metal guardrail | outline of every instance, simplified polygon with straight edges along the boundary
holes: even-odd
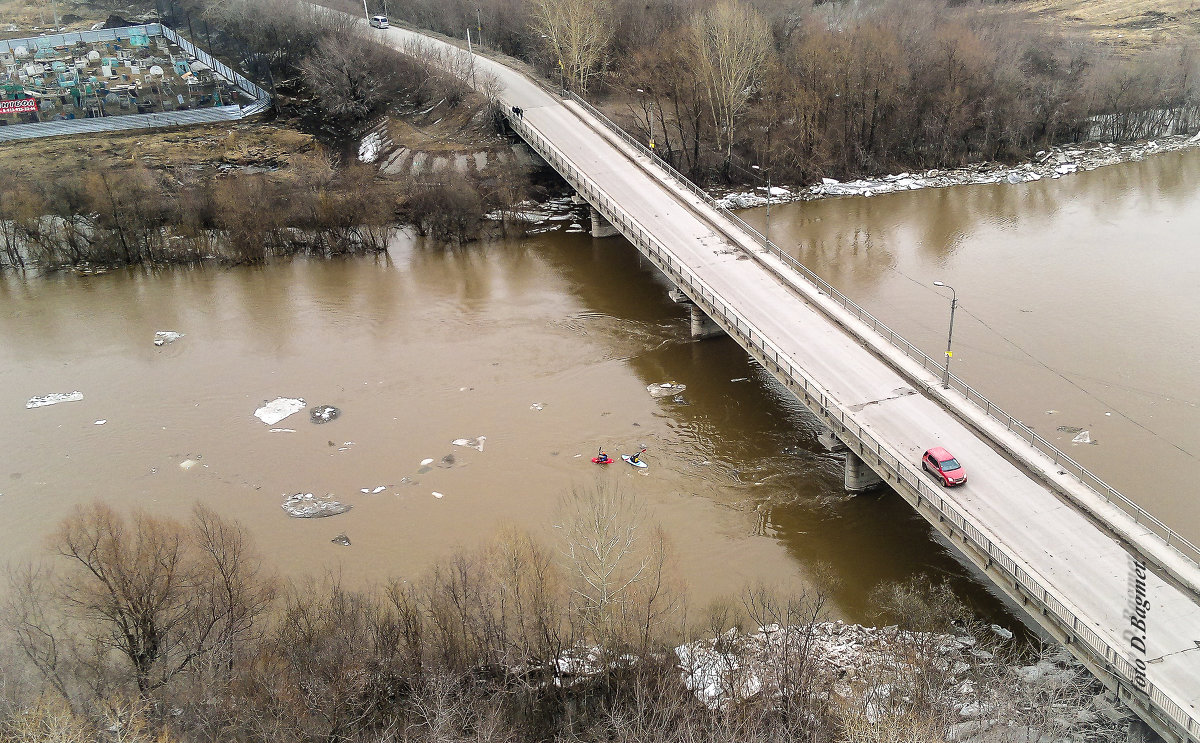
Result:
[[[1194,740],[1200,738],[1200,721],[1150,680],[1144,688],[1136,686],[1134,664],[1120,654],[1119,649],[1092,630],[1085,619],[1029,567],[987,536],[983,528],[939,491],[931,486],[916,468],[887,445],[871,436],[824,388],[793,364],[791,358],[724,302],[721,298],[636,220],[629,216],[588,176],[528,122],[506,111],[511,126],[556,170],[715,321],[750,350],[813,410],[841,433],[857,441],[857,456],[874,459],[887,477],[907,487],[915,496],[917,510],[927,510],[926,518],[947,523],[982,555],[1046,616],[1053,618],[1072,640],[1072,646],[1085,648],[1094,664],[1113,679],[1133,699],[1150,704],[1147,711],[1160,711],[1167,726]]]
[[[97,132],[182,126],[235,121],[263,112],[271,106],[271,97],[265,90],[160,22],[141,25],[0,41],[0,53],[9,52],[20,45],[32,50],[127,39],[134,35],[162,36],[179,46],[185,53],[207,65],[212,71],[254,100],[243,106],[231,106],[83,119],[64,120],[21,124],[0,127],[0,142]]]
[[[933,359],[806,267],[798,260],[785,252],[730,210],[722,206],[701,188],[631,136],[585,100],[572,92],[568,92],[569,98],[595,117],[625,142],[649,158],[682,186],[749,234],[757,243],[796,271],[820,291],[826,294],[909,358],[919,361],[923,368],[939,375],[943,372],[942,363]],[[1121,508],[1133,518],[1135,522],[1150,529],[1168,545],[1194,563],[1200,563],[1200,548],[1172,529],[1159,519],[1002,409],[958,376],[950,374],[951,386],[986,414],[1051,458],[1053,462],[1105,500]]]

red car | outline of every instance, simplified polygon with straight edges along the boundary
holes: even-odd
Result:
[[[960,485],[966,482],[967,477],[965,471],[956,459],[946,449],[939,447],[928,449],[924,454],[922,460],[922,468],[939,478],[944,487],[951,487]]]

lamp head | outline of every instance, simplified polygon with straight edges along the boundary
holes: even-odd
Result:
[[[947,286],[941,281],[937,281],[933,282],[933,286],[944,287]]]

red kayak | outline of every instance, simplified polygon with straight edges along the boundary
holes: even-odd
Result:
[[[599,457],[594,457],[590,460],[596,464],[609,464],[614,462],[615,460],[607,456],[603,459]]]

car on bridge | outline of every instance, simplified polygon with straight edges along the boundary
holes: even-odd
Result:
[[[936,447],[926,451],[922,458],[922,466],[925,471],[934,475],[944,487],[951,487],[960,485],[966,482],[967,477],[965,471],[953,455],[944,448]]]

